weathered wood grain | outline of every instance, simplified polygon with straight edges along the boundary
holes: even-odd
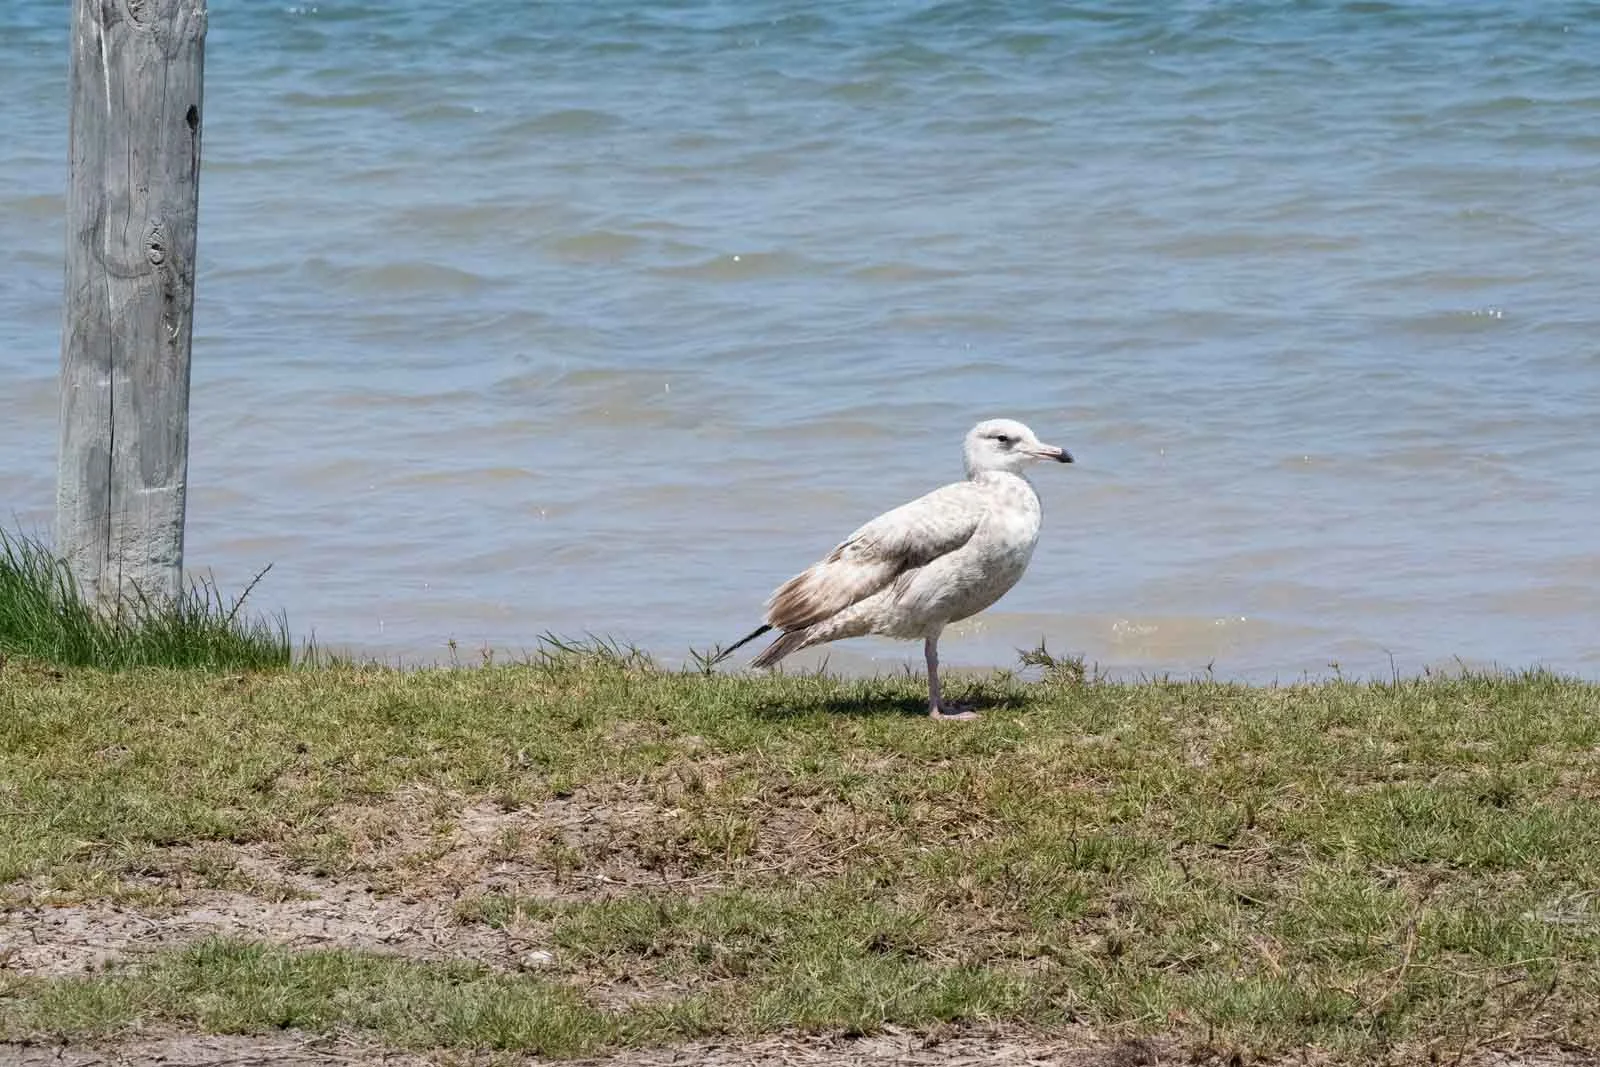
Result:
[[[169,596],[181,588],[188,444],[188,411],[201,135],[205,0],[74,0],[70,68],[70,174],[67,201],[66,285],[61,361],[61,437],[59,458],[56,544],[87,596],[111,606],[130,595]]]

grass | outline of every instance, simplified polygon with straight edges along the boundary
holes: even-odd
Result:
[[[142,598],[122,603],[114,612],[101,612],[83,602],[69,569],[38,541],[0,531],[0,656],[21,656],[65,666],[132,667],[150,666],[225,669],[256,669],[288,665],[293,654],[286,621],[242,614],[243,604],[264,570],[237,599],[227,600],[210,581],[195,581],[175,600],[158,602]]]
[[[430,962],[351,947],[307,952],[236,940],[174,944],[98,975],[0,979],[0,1036],[104,1034],[155,1023],[208,1032],[350,1031],[405,1047],[526,1050],[557,1057],[713,1035],[975,1023],[1169,1037],[1197,1054],[1272,1057],[1312,1048],[1343,1062],[1455,1055],[1479,1047],[1600,1045],[1600,687],[1540,673],[1262,688],[1206,681],[1117,684],[1047,665],[1039,682],[1004,673],[952,684],[987,714],[970,726],[928,723],[918,679],[712,676],[656,670],[639,656],[605,648],[553,650],[523,666],[405,672],[358,666],[225,675],[159,669],[58,671],[15,662],[0,670],[0,877],[11,906],[119,906],[160,918],[207,886],[243,887],[228,855],[269,856],[292,878],[375,888],[378,899],[431,899],[462,934],[461,959]],[[543,947],[549,964],[523,971],[471,954],[471,938],[499,930]]]
[[[559,983],[493,975],[476,966],[457,964],[415,965],[373,955],[334,951],[296,952],[212,939],[163,956],[133,979],[51,984],[23,1004],[19,1017],[24,1028],[43,1033],[94,1033],[142,1016],[154,1015],[210,1032],[231,1033],[288,1029],[324,1030],[337,1025],[376,1030],[397,1043],[430,1046],[459,1044],[564,1055],[588,1051],[613,1034],[614,1024]]]

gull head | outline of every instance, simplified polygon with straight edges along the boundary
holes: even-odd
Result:
[[[1073,463],[1072,456],[1065,449],[1043,443],[1026,425],[1011,419],[992,419],[979,423],[967,433],[964,443],[965,466],[969,477],[982,472],[997,471],[1019,474],[1029,465],[1039,461]]]

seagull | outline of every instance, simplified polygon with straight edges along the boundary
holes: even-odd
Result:
[[[780,586],[767,601],[764,624],[716,656],[718,661],[774,628],[781,634],[751,662],[754,667],[770,667],[800,648],[868,634],[923,640],[929,687],[928,715],[935,720],[971,720],[978,713],[945,702],[941,697],[937,645],[943,627],[974,615],[991,606],[1016,584],[1028,565],[1040,533],[1042,510],[1036,490],[1022,472],[1036,461],[1074,462],[1067,450],[1042,443],[1028,426],[1006,418],[977,423],[964,438],[965,481],[949,484],[883,514],[860,527],[822,559]]]

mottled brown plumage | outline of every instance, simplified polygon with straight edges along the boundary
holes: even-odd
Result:
[[[883,589],[907,571],[918,568],[963,546],[973,535],[983,514],[982,493],[971,481],[949,485],[876,518],[854,532],[823,559],[781,585],[767,601],[767,623],[775,628],[787,631],[811,627]]]
[[[809,628],[801,628],[783,633],[751,661],[752,667],[763,668],[774,666],[789,653],[802,647],[806,644]]]

